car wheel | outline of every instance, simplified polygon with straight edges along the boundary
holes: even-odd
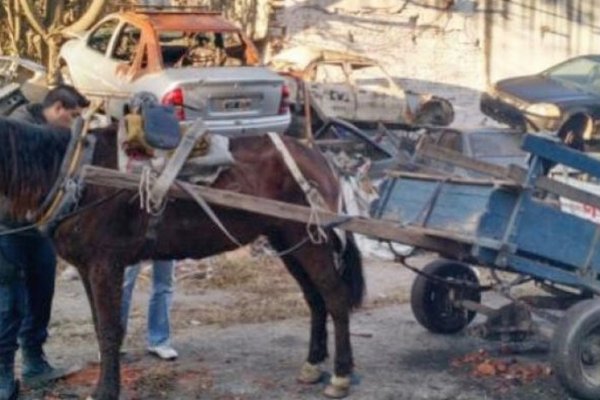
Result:
[[[305,120],[304,116],[296,113],[292,113],[291,118],[290,124],[286,132],[287,135],[298,138],[303,138],[305,134]]]
[[[60,83],[69,85],[73,86],[73,80],[72,80],[70,71],[67,65],[63,63],[60,67],[58,72],[59,74],[59,81]]]
[[[593,121],[588,115],[582,113],[578,114],[575,114],[567,118],[558,130],[557,135],[563,143],[567,144],[570,147],[577,150],[582,151],[584,150],[584,141],[592,136],[593,125]]]
[[[422,125],[427,125],[448,126],[454,121],[454,110],[452,105],[448,100],[440,98],[435,98],[425,103],[418,111],[415,120],[415,124]]]

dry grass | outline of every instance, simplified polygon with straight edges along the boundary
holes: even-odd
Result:
[[[300,288],[293,278],[287,272],[279,259],[268,257],[252,257],[246,252],[232,256],[225,256],[213,261],[209,264],[205,263],[198,263],[197,268],[205,271],[212,269],[211,273],[200,273],[196,276],[209,276],[209,279],[190,279],[180,282],[180,286],[188,294],[202,293],[211,290],[215,290],[233,294],[233,300],[225,303],[221,302],[215,302],[192,305],[183,309],[174,310],[174,319],[178,324],[186,326],[197,324],[217,324],[225,326],[237,323],[257,323],[276,320],[280,320],[299,315],[308,315],[308,309],[304,301]]]
[[[170,393],[175,389],[176,383],[176,371],[172,367],[161,364],[159,365],[150,367],[133,383],[132,388],[137,398],[144,399],[150,398],[159,399],[164,399],[171,398]]]
[[[278,258],[263,256],[252,256],[247,248],[202,261],[186,261],[175,270],[178,278],[177,291],[189,296],[204,295],[210,300],[193,302],[182,300],[180,305],[173,310],[173,324],[177,329],[191,326],[216,324],[222,326],[244,323],[259,323],[309,315],[309,310],[298,285]],[[403,303],[409,300],[409,294],[404,290],[398,290],[369,301],[364,308],[369,309]],[[147,285],[149,280],[145,279]]]

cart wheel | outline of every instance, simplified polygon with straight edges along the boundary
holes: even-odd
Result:
[[[552,358],[554,370],[559,380],[569,392],[581,399],[600,399],[600,300],[585,300],[571,307],[559,322],[553,336],[552,347]]]
[[[475,316],[476,312],[456,307],[452,302],[458,300],[469,300],[480,303],[481,295],[478,290],[464,287],[451,287],[418,274],[413,284],[411,294],[411,306],[414,316],[420,324],[433,333],[449,334],[459,332],[469,324]],[[428,264],[423,269],[423,273],[450,281],[460,280],[480,284],[477,275],[469,266],[458,262],[440,259]]]

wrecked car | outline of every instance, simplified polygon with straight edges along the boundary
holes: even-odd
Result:
[[[570,59],[537,74],[506,79],[497,82],[481,96],[480,107],[482,112],[493,119],[522,131],[556,131],[561,140],[570,133],[587,140],[595,138],[600,132],[600,55],[587,55]]]
[[[522,136],[520,131],[512,129],[487,127],[467,128],[428,127],[409,131],[392,131],[395,138],[394,143],[400,156],[400,170],[416,171],[433,174],[450,175],[471,178],[480,178],[481,174],[446,162],[422,156],[418,153],[418,149],[423,142],[436,145],[461,154],[475,160],[503,167],[514,165],[527,167],[527,153],[521,149]]]
[[[325,121],[318,131],[314,133],[315,143],[324,154],[333,154],[339,162],[344,161],[346,169],[351,171],[366,163],[369,163],[367,173],[370,178],[375,179],[383,177],[386,170],[391,169],[397,166],[397,161],[395,152],[391,149],[385,147],[373,140],[370,135],[352,124],[346,121],[334,118],[330,118]]]
[[[28,102],[36,102],[41,101],[47,92],[47,79],[46,69],[39,64],[31,60],[23,58],[10,56],[0,56],[0,115],[6,116],[19,106]]]
[[[73,85],[88,97],[104,99],[106,114],[116,118],[122,116],[124,103],[136,92],[150,92],[164,104],[173,106],[179,119],[184,121],[203,118],[212,132],[228,135],[249,134],[267,131],[284,132],[289,123],[288,91],[281,76],[260,65],[257,49],[240,29],[217,13],[198,10],[139,8],[132,10],[110,14],[96,24],[92,29],[65,43],[60,50],[59,59],[62,80]]]
[[[308,90],[312,99],[327,117],[344,119],[354,123],[367,122],[437,125],[445,126],[450,124],[454,118],[453,106],[448,100],[428,94],[422,94],[403,89],[385,70],[377,61],[360,55],[305,46],[298,46],[283,50],[272,58],[267,65],[287,77],[291,93],[290,101],[294,111],[301,115],[304,111],[304,84]]]

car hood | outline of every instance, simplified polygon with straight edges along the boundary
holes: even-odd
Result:
[[[498,82],[496,85],[497,90],[526,101],[530,103],[536,103],[549,102],[557,104],[583,101],[590,100],[597,100],[599,96],[580,90],[572,86],[564,85],[558,82],[540,75],[532,75],[507,79]]]

